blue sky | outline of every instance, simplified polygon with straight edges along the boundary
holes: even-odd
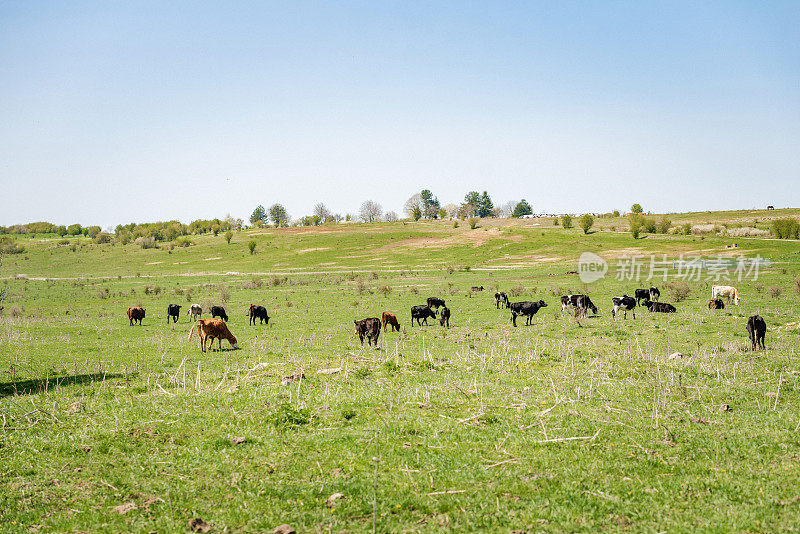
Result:
[[[229,213],[246,219],[257,204],[283,203],[294,217],[309,214],[318,201],[339,213],[354,213],[367,198],[398,212],[411,194],[430,187],[443,203],[461,201],[468,190],[488,190],[496,203],[527,198],[538,212],[624,211],[635,201],[653,212],[800,205],[800,2],[205,2],[7,2],[0,3],[0,183],[4,191],[0,225],[39,220],[108,226],[126,222],[219,217]]]

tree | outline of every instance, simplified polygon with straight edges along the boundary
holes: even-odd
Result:
[[[508,218],[512,216],[514,209],[518,203],[517,201],[507,201],[500,205],[496,210],[496,216],[500,218]]]
[[[584,234],[588,234],[589,229],[593,226],[594,221],[594,217],[589,214],[585,214],[579,218],[579,225],[584,232]]]
[[[256,241],[252,240],[248,242],[248,248],[251,255],[253,255],[256,248]]]
[[[532,208],[526,200],[522,199],[514,208],[512,213],[512,217],[517,218],[521,217],[525,215],[532,215]]]
[[[459,207],[458,205],[450,203],[442,207],[445,211],[446,209],[447,216],[450,218],[456,218],[458,213]]]
[[[643,213],[643,209],[641,205],[637,203],[634,203],[631,208],[631,212],[635,214],[639,214]]]
[[[631,213],[629,216],[629,225],[631,234],[634,239],[638,239],[641,232],[644,221],[644,217],[639,213]]]
[[[422,216],[422,211],[420,207],[418,206],[414,206],[412,210],[411,217],[414,221],[418,221]]]
[[[438,199],[434,197],[431,191],[427,189],[421,191],[420,196],[422,205],[421,207],[424,218],[433,219],[437,218],[440,205]]]
[[[385,214],[384,219],[387,222],[396,222],[398,219],[398,215],[395,211],[390,211]]]
[[[258,226],[260,221],[261,224],[266,224],[268,220],[266,211],[263,205],[258,205],[252,213],[249,220],[250,220],[251,225]]]
[[[290,219],[290,217],[286,209],[280,204],[273,204],[269,210],[270,218],[277,229],[277,227],[287,226]]]
[[[332,220],[332,214],[328,208],[326,207],[324,203],[319,203],[314,206],[314,215],[318,217],[323,223],[328,222]]]
[[[360,218],[365,222],[372,222],[379,221],[381,217],[383,211],[381,206],[377,203],[371,200],[366,200],[362,205],[359,211]]]
[[[467,206],[471,206],[473,209],[472,213],[469,213],[469,215],[476,215],[480,205],[480,194],[476,191],[469,191],[465,196],[464,202],[461,207]]]
[[[494,206],[492,201],[487,191],[483,191],[479,199],[476,211],[476,215],[481,218],[486,217],[492,216]]]
[[[561,226],[565,229],[573,228],[572,227],[572,219],[570,215],[563,215],[561,219]]]
[[[438,210],[438,214],[437,214],[439,219],[443,219],[447,218],[448,214],[447,210],[443,207],[440,207]]]
[[[420,215],[422,212],[422,201],[421,194],[417,193],[411,197],[405,202],[403,210],[408,217],[414,218],[414,212],[415,208],[420,210]],[[417,218],[413,220],[419,220]]]
[[[225,234],[225,236],[224,236],[227,243],[229,245],[233,236],[233,232],[230,230],[228,230]]]

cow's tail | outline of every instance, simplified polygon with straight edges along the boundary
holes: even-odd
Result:
[[[199,321],[195,323],[190,327],[189,334],[187,340],[191,340],[191,339],[196,327],[198,330],[198,336],[200,335],[199,332]]]

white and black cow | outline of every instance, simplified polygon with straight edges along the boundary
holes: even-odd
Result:
[[[496,309],[500,309],[499,308],[501,304],[508,308],[509,306],[509,300],[507,295],[503,292],[497,292],[494,296],[496,303]]]
[[[429,305],[418,305],[411,308],[411,324],[413,328],[415,318],[419,327],[422,323],[427,325],[427,317],[436,318],[436,314]]]
[[[657,302],[660,297],[660,292],[657,287],[652,287],[648,289],[636,289],[634,297],[639,305],[642,300],[648,300]]]
[[[592,302],[588,295],[566,295],[561,297],[562,309],[562,314],[571,307],[584,309],[581,315],[585,315],[587,309],[591,309],[593,314],[597,315],[597,307]]]
[[[180,310],[181,306],[174,304],[169,304],[167,310],[167,323],[171,319],[173,320],[173,324],[177,322],[180,314]]]
[[[627,317],[627,311],[632,311],[634,320],[635,318],[635,309],[637,302],[635,298],[631,297],[626,294],[620,297],[613,297],[612,300],[613,305],[612,314],[612,318],[615,318],[618,312],[621,310],[623,311],[625,320]]]
[[[202,316],[202,307],[198,304],[192,304],[187,312],[187,314],[191,316],[192,321],[195,321]]]
[[[518,315],[522,315],[526,317],[526,325],[530,325],[532,321],[532,317],[542,308],[548,305],[542,300],[536,302],[526,301],[511,303],[509,307],[512,315],[512,323],[516,328],[516,318]]]

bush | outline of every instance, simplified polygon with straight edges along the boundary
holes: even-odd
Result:
[[[772,221],[772,231],[775,236],[780,239],[800,239],[800,223],[797,219],[791,217],[787,217]]]
[[[657,230],[657,225],[654,219],[644,219],[642,227],[643,231],[650,234],[655,234]]]
[[[97,234],[93,240],[94,244],[101,244],[110,243],[111,241],[111,235],[107,233],[103,232],[101,232]]]
[[[680,302],[684,300],[688,297],[691,292],[691,288],[685,281],[681,280],[676,280],[678,281],[664,283],[664,286],[670,294],[674,302]]]
[[[769,296],[774,299],[776,299],[780,297],[782,293],[782,288],[778,286],[771,286],[769,289]]]
[[[525,287],[520,283],[519,282],[516,286],[512,287],[509,291],[509,295],[513,297],[517,297],[525,292]]]
[[[12,239],[8,237],[2,237],[0,240],[0,253],[5,254],[19,254],[25,252],[25,247],[17,243]]]
[[[471,217],[468,219],[468,223],[470,227],[470,229],[475,229],[480,219],[476,217]]]
[[[660,219],[656,225],[656,229],[658,233],[663,234],[667,234],[672,226],[672,222],[664,216]]]
[[[138,237],[134,242],[134,244],[139,245],[143,249],[149,249],[154,248],[152,249],[158,248],[158,245],[153,237]]]
[[[642,230],[643,221],[643,217],[639,215],[634,214],[629,216],[629,225],[631,234],[634,239],[638,239],[639,235]]]
[[[252,240],[248,242],[248,248],[251,255],[253,255],[256,248],[256,241]]]
[[[188,247],[192,245],[192,241],[188,238],[178,238],[174,243],[179,247]]]
[[[584,214],[579,220],[579,227],[583,230],[584,234],[587,234],[590,228],[593,226],[594,220],[592,216],[588,214]]]
[[[231,294],[231,292],[228,286],[224,285],[220,285],[219,288],[219,298],[221,302],[226,303],[230,300]]]
[[[257,276],[254,275],[251,280],[243,282],[243,289],[256,289],[260,288],[263,284],[263,280]]]
[[[564,229],[568,229],[572,228],[572,217],[569,215],[563,215],[561,219],[561,225]]]
[[[271,421],[275,427],[279,428],[291,426],[300,426],[308,424],[311,420],[310,412],[306,409],[296,409],[289,404],[282,404],[278,409],[270,418]]]
[[[392,289],[390,286],[386,285],[382,285],[378,288],[378,292],[385,297],[386,297],[391,293]]]
[[[224,236],[227,243],[229,245],[233,236],[233,232],[229,230],[225,233],[225,236]]]
[[[559,220],[557,217],[553,219],[553,225],[555,226],[559,226]]]
[[[458,220],[457,222],[456,220],[453,224],[453,228],[458,228],[459,226]]]

